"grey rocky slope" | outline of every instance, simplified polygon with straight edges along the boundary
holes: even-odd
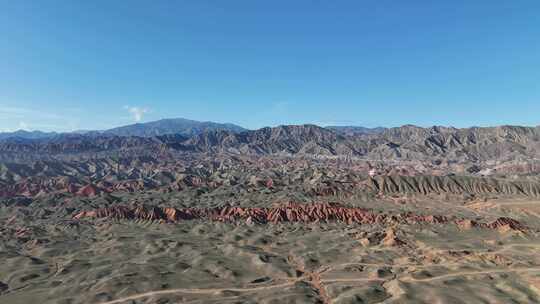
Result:
[[[5,162],[15,157],[22,158],[21,151],[26,158],[47,156],[80,155],[127,153],[144,153],[148,154],[186,152],[252,154],[257,155],[308,155],[316,157],[353,157],[376,161],[419,161],[464,163],[533,161],[540,158],[540,127],[503,126],[484,128],[477,127],[461,129],[446,127],[423,128],[410,125],[396,128],[387,129],[381,133],[372,134],[345,135],[313,125],[295,125],[238,132],[219,130],[208,130],[192,136],[170,135],[151,137],[116,136],[106,135],[96,136],[74,135],[27,141],[0,141],[0,156]]]
[[[486,168],[499,169],[502,164],[521,170],[517,158],[534,161],[538,139],[538,128],[507,127],[471,129],[401,127],[378,134],[343,135],[314,125],[277,127],[245,132],[209,131],[190,137],[177,134],[151,137],[99,135],[63,135],[48,139],[2,141],[0,145],[0,291],[0,303],[220,303],[540,303],[536,287],[540,266],[538,251],[540,224],[538,175],[480,177]],[[540,172],[532,163],[526,168]]]
[[[380,127],[370,128],[359,126],[326,126],[326,128],[337,132],[344,135],[350,135],[371,134],[379,134],[385,131],[386,129],[387,128]]]

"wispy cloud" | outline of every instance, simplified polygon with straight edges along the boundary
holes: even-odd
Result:
[[[62,113],[54,113],[49,111],[51,110],[6,105],[0,103],[0,131],[5,132],[12,132],[20,129],[29,131],[31,130],[38,129],[43,130],[68,131],[77,127],[78,125],[78,119],[73,115],[66,114],[74,112],[74,109],[62,109]]]
[[[38,117],[44,119],[60,119],[64,117],[55,113],[51,113],[44,111],[25,108],[19,107],[4,106],[0,105],[0,118],[15,118],[34,117]]]
[[[125,108],[131,115],[134,121],[139,122],[142,120],[144,115],[149,112],[149,109],[147,108],[143,108],[135,106],[135,107],[128,106],[124,106],[124,110]]]
[[[24,130],[28,130],[29,128],[28,124],[26,122],[22,121],[20,121],[19,124],[19,129]]]

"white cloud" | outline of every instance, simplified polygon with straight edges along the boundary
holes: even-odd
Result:
[[[134,121],[139,122],[141,121],[144,115],[145,114],[149,112],[150,111],[146,108],[136,107],[124,106],[124,110],[125,109],[131,114]]]
[[[29,128],[28,124],[22,121],[20,121],[19,124],[19,129],[22,130],[27,130],[25,131],[29,130]]]
[[[38,110],[26,108],[16,107],[4,106],[0,105],[0,117],[5,118],[15,118],[34,117],[38,117],[42,119],[60,119],[64,118],[64,117],[55,113],[50,113],[42,110]]]

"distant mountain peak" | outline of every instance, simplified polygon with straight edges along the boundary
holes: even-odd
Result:
[[[20,129],[12,132],[1,132],[0,135],[0,140],[8,139],[12,138],[31,139],[39,139],[52,137],[58,135],[58,133],[54,132],[31,131],[29,131]]]
[[[207,121],[199,121],[182,118],[169,118],[150,122],[133,124],[110,129],[103,132],[105,134],[109,134],[121,136],[133,136],[148,137],[172,134],[179,134],[185,136],[191,136],[200,134],[206,131],[217,130],[224,130],[237,133],[247,130],[242,127],[229,123],[219,123]]]
[[[127,136],[150,137],[175,134],[179,134],[186,137],[189,137],[200,134],[206,131],[219,130],[223,130],[235,133],[239,133],[248,130],[232,123],[219,123],[208,121],[199,121],[182,118],[167,118],[155,121],[140,123],[136,123],[118,127],[102,131],[92,130],[81,130],[63,133],[19,130],[12,132],[6,132],[0,133],[0,140],[13,139],[17,138],[26,140],[45,139],[56,137],[60,135],[64,136],[80,134],[78,135],[97,136],[104,135]]]

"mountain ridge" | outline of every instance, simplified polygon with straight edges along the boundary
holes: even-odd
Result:
[[[174,118],[170,119],[164,119],[143,123],[138,123],[109,129],[102,132],[104,134],[110,134],[120,136],[133,136],[148,137],[172,134],[180,134],[184,136],[191,136],[199,134],[205,131],[214,130],[227,130],[233,132],[241,132],[246,130],[245,128],[231,123],[219,123],[208,121],[199,121],[182,118]]]
[[[172,134],[180,134],[184,136],[193,136],[208,130],[228,130],[234,132],[240,132],[248,130],[232,123],[220,123],[209,121],[199,121],[182,118],[168,118],[142,123],[138,123],[126,125],[104,130],[81,130],[70,132],[51,132],[18,130],[13,132],[0,132],[0,140],[17,138],[22,139],[46,139],[61,136],[77,134],[81,135],[94,136],[108,135],[125,136],[151,137]]]
[[[139,153],[186,152],[250,154],[259,155],[306,155],[326,157],[358,157],[375,160],[407,160],[424,161],[445,160],[453,162],[472,163],[490,160],[505,161],[512,161],[540,159],[540,127],[505,126],[481,128],[465,128],[461,129],[437,126],[426,128],[408,125],[400,127],[386,129],[382,132],[373,134],[354,134],[350,135],[314,125],[284,125],[240,132],[218,129],[204,130],[197,134],[190,136],[179,134],[168,134],[150,137],[130,136],[120,136],[112,134],[87,135],[81,134],[64,134],[49,138],[26,140],[8,140],[0,141],[0,160],[6,160],[14,155],[18,157],[37,155],[51,156],[64,154],[105,153],[125,153],[134,149]]]

